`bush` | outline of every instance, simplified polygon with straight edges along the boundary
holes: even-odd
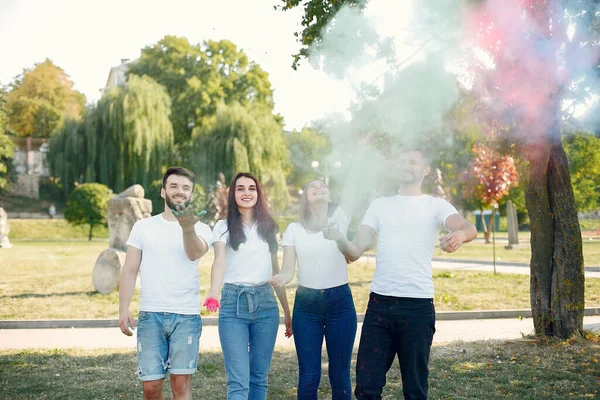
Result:
[[[66,220],[74,225],[90,225],[89,236],[91,242],[93,227],[97,225],[105,225],[108,208],[108,202],[112,192],[107,186],[96,183],[88,183],[77,186],[68,199],[64,215]]]

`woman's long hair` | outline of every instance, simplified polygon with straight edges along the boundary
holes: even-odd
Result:
[[[254,209],[254,216],[256,220],[258,232],[260,237],[269,244],[269,249],[272,254],[276,253],[278,249],[278,244],[276,236],[278,231],[278,226],[268,210],[267,204],[264,198],[262,187],[256,178],[251,173],[238,173],[231,182],[228,195],[228,202],[227,225],[229,233],[229,244],[236,252],[239,248],[240,244],[246,242],[246,237],[243,228],[242,216],[238,209],[235,199],[236,182],[239,178],[244,177],[251,179],[255,182],[257,191],[257,200]]]
[[[312,229],[309,225],[310,220],[313,214],[309,207],[308,198],[307,194],[309,186],[312,182],[318,181],[318,178],[307,183],[304,187],[300,202],[300,210],[298,222],[306,229]],[[332,217],[338,205],[330,202],[328,206],[327,216]]]

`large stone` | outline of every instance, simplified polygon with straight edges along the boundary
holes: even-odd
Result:
[[[92,275],[92,279],[94,287],[97,291],[103,294],[107,294],[118,288],[120,272],[125,260],[126,252],[113,248],[109,248],[100,254],[95,264]]]
[[[8,248],[12,247],[8,237],[8,234],[10,230],[10,227],[8,223],[8,218],[7,214],[4,209],[0,206],[0,247],[4,248]]]
[[[108,209],[109,246],[126,252],[126,242],[133,226],[137,221],[151,216],[152,208],[152,204],[150,200],[143,198],[143,188],[138,185],[134,185],[118,195],[110,199]],[[139,195],[141,190],[142,198],[124,196],[124,194]]]
[[[145,192],[142,186],[138,184],[136,184],[131,186],[122,192],[116,196],[120,198],[124,198],[131,197],[144,199]]]

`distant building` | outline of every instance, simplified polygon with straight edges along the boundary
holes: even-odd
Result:
[[[113,87],[121,86],[127,82],[127,73],[130,65],[135,64],[138,60],[121,59],[121,64],[117,66],[111,68],[105,87],[99,90],[101,93]]]
[[[41,180],[46,179],[50,176],[50,169],[47,157],[49,138],[16,137],[12,139],[16,148],[13,162],[17,175],[17,181],[11,184],[11,192],[14,194],[35,199],[39,199],[39,185]]]

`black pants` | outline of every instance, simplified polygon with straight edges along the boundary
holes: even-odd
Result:
[[[386,375],[391,366],[396,355],[398,356],[401,372],[404,396],[405,400],[426,400],[428,395],[428,365],[432,341],[435,330],[435,311],[432,299],[407,298],[384,296],[375,293],[371,293],[362,329],[356,368],[357,385],[355,391],[356,399],[381,399],[382,390],[386,383]]]

